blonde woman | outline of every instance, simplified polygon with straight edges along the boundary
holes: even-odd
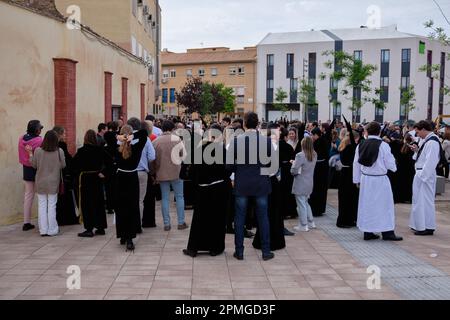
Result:
[[[297,204],[297,208],[299,219],[299,225],[293,228],[294,230],[308,232],[310,228],[316,228],[313,218],[312,211],[310,206],[308,200],[313,190],[314,172],[317,160],[317,155],[314,150],[313,141],[311,137],[306,137],[301,141],[302,152],[298,153],[291,168],[291,173],[294,177],[292,192],[295,196]]]

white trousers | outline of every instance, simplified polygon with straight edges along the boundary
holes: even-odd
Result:
[[[436,184],[436,179],[431,179],[429,183],[424,182],[416,176],[415,176],[413,184],[413,194],[411,211],[409,227],[414,229],[418,231],[423,231],[427,229],[432,230],[436,230],[435,202]]]
[[[299,218],[299,225],[303,226],[303,227],[308,225],[308,223],[310,223],[314,222],[314,221],[311,208],[308,202],[309,196],[294,195],[297,203],[297,210]]]
[[[41,235],[45,235],[54,236],[58,234],[59,232],[58,224],[56,218],[56,207],[58,196],[57,194],[52,195],[48,195],[38,194],[38,214],[39,230]]]
[[[144,206],[144,201],[147,189],[148,175],[148,173],[144,171],[138,171],[139,187],[139,199],[140,217],[142,222]]]

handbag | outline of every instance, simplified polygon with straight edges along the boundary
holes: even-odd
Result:
[[[60,170],[60,176],[59,189],[58,194],[60,195],[64,195],[65,191],[64,182],[63,170],[61,168]],[[61,167],[61,159],[59,149],[58,151],[58,156],[60,165]]]
[[[185,181],[189,181],[193,179],[192,166],[191,164],[187,164],[183,163],[181,166],[180,175],[180,179]]]

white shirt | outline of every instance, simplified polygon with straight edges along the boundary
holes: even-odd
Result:
[[[416,160],[415,166],[416,170],[416,176],[424,182],[430,182],[436,179],[436,168],[440,160],[440,145],[437,141],[433,141],[425,142],[433,136],[437,137],[432,131],[427,137],[419,142],[419,149],[425,144],[419,158],[417,159],[418,153],[414,153],[413,159]]]

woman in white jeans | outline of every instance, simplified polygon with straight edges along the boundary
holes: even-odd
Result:
[[[59,140],[58,136],[55,131],[48,131],[45,136],[41,147],[35,150],[33,155],[31,148],[26,149],[30,155],[32,166],[37,170],[35,186],[39,204],[38,213],[39,229],[41,236],[56,236],[59,232],[58,224],[56,218],[56,207],[61,177],[61,170],[66,167],[64,153],[58,146]]]
[[[291,168],[291,173],[294,177],[292,192],[295,196],[297,204],[297,208],[299,219],[299,225],[293,229],[295,230],[308,232],[310,228],[316,228],[313,218],[312,212],[308,200],[313,190],[314,171],[317,160],[317,155],[314,149],[313,142],[310,137],[306,137],[301,141],[302,152],[298,153]]]

